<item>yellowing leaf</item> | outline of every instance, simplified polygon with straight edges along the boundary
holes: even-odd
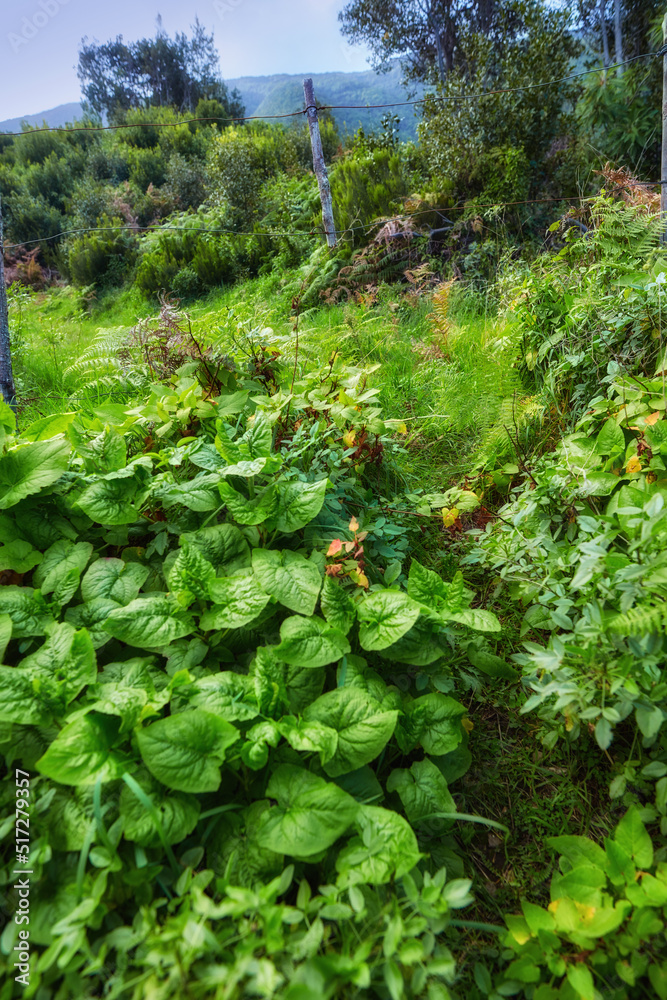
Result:
[[[406,425],[405,422],[401,422],[398,426],[397,429],[398,433],[404,435],[408,433],[408,430]]]
[[[354,571],[350,573],[350,578],[359,586],[367,589],[369,586],[369,581],[366,575],[361,571]]]
[[[354,445],[356,436],[356,432],[352,429],[343,434],[342,440],[346,448],[350,448]]]
[[[444,507],[442,511],[443,522],[445,527],[449,527],[453,525],[458,518],[459,514],[458,508],[454,507],[450,509]]]
[[[356,533],[357,532],[359,528],[359,524],[356,518],[354,517],[350,520],[349,526],[349,530]]]
[[[462,726],[468,734],[473,730],[474,724],[470,718],[464,717],[461,721]]]
[[[660,418],[660,412],[656,411],[645,418],[645,425],[653,426]]]
[[[629,460],[626,466],[626,473],[631,474],[641,471],[642,466],[640,461],[637,456],[632,456]]]

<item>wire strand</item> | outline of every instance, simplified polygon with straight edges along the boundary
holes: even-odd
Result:
[[[132,234],[150,232],[158,234],[165,231],[172,231],[250,237],[254,236],[279,237],[311,236],[324,238],[331,233],[316,229],[287,231],[276,230],[254,231],[239,231],[227,228],[210,228],[186,226],[119,226],[85,227],[67,230],[51,235],[11,244],[5,244],[3,250],[7,251],[35,244],[49,242],[66,236],[96,232],[126,232]],[[446,219],[445,213],[486,208],[501,208],[535,204],[592,201],[594,197],[583,198],[579,196],[520,200],[501,203],[482,203],[468,202],[462,205],[441,209],[428,209],[408,215],[407,218],[412,219],[424,215],[439,215]],[[351,226],[345,229],[331,231],[338,236],[361,231],[368,232],[385,224],[389,220],[383,219],[364,224]]]
[[[666,55],[664,47],[656,51],[638,55],[602,68],[598,67],[564,77],[516,88],[505,88],[480,92],[475,94],[438,96],[431,94],[414,101],[395,102],[380,104],[352,105],[318,105],[316,111],[341,110],[351,110],[364,111],[397,107],[419,106],[430,102],[434,103],[473,100],[480,100],[491,96],[519,93],[558,85],[596,73],[607,72],[645,58],[660,57]],[[0,132],[0,138],[10,137],[17,138],[27,135],[48,132],[58,133],[93,132],[137,128],[171,128],[203,122],[226,124],[260,120],[264,121],[289,119],[307,114],[309,107],[292,112],[276,115],[258,115],[223,118],[215,117],[201,117],[185,119],[175,122],[147,122],[100,126],[89,125],[79,126],[47,127],[27,130],[23,132]]]

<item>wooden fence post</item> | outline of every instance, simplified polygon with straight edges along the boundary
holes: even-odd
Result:
[[[663,229],[661,236],[662,243],[667,242],[667,50],[663,55],[663,82],[662,105],[662,134],[660,188],[660,206]],[[663,20],[663,49],[667,44],[667,12]]]
[[[322,207],[322,215],[324,227],[329,247],[336,246],[336,235],[330,187],[321,139],[317,110],[312,79],[305,79],[303,83],[306,111],[310,133],[314,169],[318,182]]]
[[[0,391],[4,399],[12,408],[16,410],[16,400],[12,366],[8,314],[8,308],[5,279],[4,264],[4,242],[1,197],[0,200]]]

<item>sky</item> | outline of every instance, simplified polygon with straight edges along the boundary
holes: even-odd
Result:
[[[340,33],[336,14],[345,5],[344,0],[150,0],[114,0],[102,3],[97,0],[0,0],[2,15],[0,33],[0,57],[5,85],[0,92],[0,120],[38,113],[81,98],[76,70],[81,37],[104,42],[121,34],[127,42],[154,34],[158,12],[162,17],[164,30],[170,35],[188,30],[197,15],[205,27],[214,32],[224,78],[290,73],[368,70],[367,51],[363,46],[350,46]]]

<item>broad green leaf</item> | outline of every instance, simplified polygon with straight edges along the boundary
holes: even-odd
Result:
[[[115,682],[97,684],[94,690],[88,692],[97,696],[92,708],[107,715],[118,716],[121,720],[120,734],[130,732],[140,723],[149,699],[147,691],[143,688]],[[160,700],[160,707],[167,701],[163,696]],[[150,714],[156,714],[155,708]]]
[[[553,877],[551,885],[552,900],[567,897],[584,905],[596,907],[601,905],[601,889],[605,887],[607,881],[605,873],[598,867],[587,863],[581,863],[564,874],[558,874]]]
[[[249,672],[254,684],[255,695],[262,715],[272,718],[282,716],[290,707],[285,678],[286,666],[277,660],[272,647],[259,647],[251,664]],[[300,670],[304,668],[294,668]]]
[[[213,832],[207,852],[210,865],[217,874],[224,877],[230,884],[248,887],[255,886],[257,882],[264,884],[281,873],[284,867],[284,855],[269,848],[260,846],[257,838],[263,816],[271,808],[267,801],[255,801],[240,814],[226,813],[222,815]]]
[[[478,648],[472,643],[467,646],[467,655],[470,662],[476,668],[489,676],[501,678],[508,680],[516,680],[519,673],[502,658],[491,653],[487,650]]]
[[[567,980],[576,995],[581,1000],[596,1000],[597,995],[592,974],[588,966],[580,963],[569,963],[566,970]]]
[[[426,568],[416,559],[412,559],[409,574],[407,587],[408,595],[414,600],[436,610],[441,605],[447,605],[450,585],[446,582],[436,573]],[[452,606],[450,610],[458,610],[457,606]]]
[[[632,883],[635,879],[636,869],[631,857],[616,841],[610,838],[605,838],[604,844],[607,857],[607,871],[610,881],[615,885],[620,885],[624,882]]]
[[[170,844],[181,843],[196,827],[201,807],[199,801],[191,794],[164,789],[144,768],[134,777],[157,811],[166,841]],[[119,813],[123,823],[123,832],[126,839],[148,848],[160,848],[161,840],[151,814],[127,785],[123,784],[120,795]]]
[[[148,567],[135,562],[125,562],[121,559],[111,558],[100,558],[91,565],[83,577],[81,584],[81,595],[85,602],[103,598],[113,601],[121,605],[126,605],[137,597],[150,572]]]
[[[105,598],[96,598],[85,603],[68,608],[65,614],[65,620],[77,629],[85,628],[89,633],[94,649],[99,649],[111,640],[111,634],[103,627],[110,613],[121,606],[118,602]]]
[[[617,826],[614,835],[614,840],[634,861],[639,869],[649,869],[653,862],[653,847],[651,839],[641,819],[640,813],[637,807],[633,805],[628,810]]]
[[[272,425],[267,414],[258,410],[253,417],[248,418],[247,428],[241,440],[248,447],[250,456],[254,458],[262,456],[267,458],[271,452],[273,432]]]
[[[641,704],[637,706],[635,714],[637,725],[642,734],[647,740],[652,739],[658,734],[662,726],[665,716],[661,707],[656,704]]]
[[[87,542],[74,543],[68,540],[63,540],[55,543],[48,548],[41,563],[33,574],[33,581],[45,596],[53,594],[64,584],[69,596],[58,603],[65,603],[76,591],[81,574],[87,565],[93,552],[93,545]]]
[[[273,515],[277,502],[277,494],[273,484],[250,499],[233,489],[227,482],[223,481],[218,487],[221,498],[234,520],[238,523],[244,525],[257,525],[261,524]]]
[[[604,849],[588,838],[582,836],[565,835],[546,838],[549,846],[563,856],[575,867],[580,864],[591,864],[605,871],[607,866],[607,859]]]
[[[451,649],[445,637],[434,631],[433,621],[422,614],[411,628],[398,641],[379,651],[382,657],[399,663],[407,663],[413,666],[426,666],[432,664]]]
[[[180,538],[180,544],[189,546],[198,550],[204,558],[213,565],[217,572],[225,576],[231,576],[250,567],[251,563],[249,545],[239,529],[231,524],[219,524],[200,529],[196,531],[183,534]]]
[[[366,650],[382,650],[396,642],[409,631],[419,616],[421,607],[407,595],[398,591],[379,591],[364,598],[358,606],[357,611],[360,622],[359,639],[362,648]]]
[[[299,720],[292,716],[286,716],[277,724],[280,733],[293,749],[299,752],[320,752],[322,764],[328,762],[333,756],[336,750],[338,742],[338,734],[334,729],[315,721]]]
[[[40,674],[52,681],[57,681],[64,689],[67,703],[73,700],[85,686],[94,683],[97,677],[97,667],[94,649],[88,632],[84,629],[76,631],[72,625],[66,623],[56,624],[49,630],[46,642],[36,651],[23,659],[18,667],[36,677]]]
[[[282,668],[285,688],[289,709],[292,713],[301,713],[305,708],[316,700],[322,692],[325,680],[325,668],[315,669],[298,667],[283,663]]]
[[[127,451],[124,437],[115,429],[108,425],[91,437],[86,434],[85,429],[75,421],[69,427],[68,433],[76,452],[86,460],[86,467],[89,471],[106,473],[110,471],[116,471],[125,467],[127,463]]]
[[[392,771],[387,781],[387,791],[397,791],[408,819],[413,826],[438,813],[456,813],[456,806],[450,793],[445,779],[436,765],[429,758],[413,763],[409,770],[397,769]],[[439,820],[430,820],[431,825],[443,827],[447,825],[447,821]]]
[[[306,559],[298,553],[287,550],[283,551],[262,549],[255,549],[252,553],[253,570],[262,589],[281,604],[294,612],[308,617],[313,615],[322,583],[322,575],[316,564]]]
[[[201,617],[200,626],[204,631],[233,628],[240,628],[250,623],[264,610],[270,599],[269,595],[261,588],[252,572],[232,576],[215,578],[209,584],[209,596],[213,604]]]
[[[314,483],[303,483],[298,481],[281,483],[278,487],[278,500],[276,512],[276,525],[279,530],[286,533],[294,532],[304,527],[318,515],[323,505],[327,484],[327,479]]]
[[[40,592],[32,589],[13,586],[0,587],[0,614],[7,614],[11,618],[14,638],[21,638],[44,635],[47,628],[53,621],[46,604]]]
[[[298,615],[286,619],[282,624],[280,630],[281,642],[275,649],[275,655],[282,661],[291,665],[307,668],[318,668],[337,661],[352,650],[344,634],[317,617],[307,618]]]
[[[138,483],[132,478],[118,478],[113,480],[101,479],[92,483],[78,498],[77,504],[92,521],[105,525],[121,525],[130,524],[138,520],[140,516],[139,508],[134,504],[138,491]]]
[[[260,713],[254,693],[254,686],[252,678],[229,671],[224,671],[219,673],[199,678],[187,692],[190,706],[203,709],[229,721],[247,721],[254,718]]]
[[[330,625],[347,635],[356,617],[356,607],[348,592],[339,584],[329,576],[325,576],[322,588],[321,599],[321,607],[325,618]]]
[[[371,696],[376,702],[381,703],[387,694],[387,685],[378,672],[369,667],[365,659],[352,654],[347,656],[345,663],[339,666],[337,681],[339,687],[349,687],[359,689]]]
[[[474,609],[470,608],[457,612],[447,614],[447,620],[453,621],[466,626],[477,631],[490,631],[497,632],[501,630],[501,626],[496,615],[491,612],[481,609]]]
[[[119,720],[111,717],[91,712],[66,725],[35,765],[41,773],[59,783],[69,785],[92,785],[99,781],[103,782],[116,779],[124,768],[124,761],[112,748],[118,734]]]
[[[216,398],[216,411],[219,417],[238,414],[242,412],[249,397],[249,390],[240,390],[234,392],[222,394]]]
[[[6,614],[0,614],[0,662],[3,660],[5,655],[8,644],[12,636],[12,621],[10,615]]]
[[[50,800],[45,820],[48,830],[50,847],[58,851],[81,851],[93,816],[92,788],[84,786],[74,787],[52,786],[53,796]]]
[[[326,773],[333,777],[355,770],[375,759],[382,751],[392,736],[398,716],[398,711],[383,711],[374,699],[360,690],[349,688],[339,688],[323,695],[304,711],[304,719],[309,722],[315,721],[334,729],[338,734],[338,743],[335,754],[324,766]]]
[[[47,440],[62,434],[66,434],[70,425],[77,415],[75,412],[64,412],[50,415],[39,419],[30,424],[26,429],[21,432],[21,436],[24,440],[31,441],[38,441]]]
[[[0,666],[0,721],[19,724],[32,725],[47,725],[52,719],[52,713],[48,704],[41,699],[36,690],[32,675],[18,668]]]
[[[213,792],[218,789],[221,778],[219,765],[224,762],[226,749],[239,739],[239,731],[228,722],[206,711],[195,710],[166,717],[137,732],[137,739],[142,758],[151,773],[164,785],[175,790],[196,793]]]
[[[599,455],[613,456],[621,453],[625,451],[625,438],[622,430],[614,418],[610,417],[605,423],[598,434],[595,447],[596,451]]]
[[[584,476],[580,482],[577,492],[577,496],[583,497],[594,496],[604,497],[609,495],[618,487],[619,481],[618,477],[611,473],[599,472],[592,472]]]
[[[465,713],[465,707],[453,699],[440,693],[431,693],[415,699],[406,707],[407,731],[415,742],[419,742],[428,754],[437,755],[444,755],[454,750],[464,737],[460,719]]]
[[[166,575],[170,591],[178,595],[179,601],[189,606],[195,598],[201,601],[208,599],[210,584],[216,579],[213,565],[196,549],[186,544],[178,552]]]
[[[43,558],[42,553],[35,549],[30,542],[16,539],[0,547],[0,571],[11,570],[20,574],[27,573],[41,562]]]
[[[359,884],[377,885],[389,882],[406,874],[417,864],[421,857],[414,833],[406,820],[395,812],[376,806],[361,805],[354,822],[359,834],[341,849],[336,860],[336,869],[339,873],[338,884],[343,887]]]
[[[261,846],[290,856],[305,857],[318,854],[333,844],[352,824],[359,808],[358,804],[340,788],[305,770],[288,764],[282,764],[274,771],[267,787],[266,794],[269,799],[275,799],[277,803],[260,817],[257,832],[257,842]]]
[[[181,505],[195,512],[210,512],[220,507],[218,489],[220,478],[218,474],[199,474],[189,481],[182,483],[163,482],[156,485],[152,492],[166,507]]]
[[[448,784],[451,784],[468,772],[472,762],[472,756],[468,748],[460,744],[452,751],[442,756],[435,756],[434,761],[443,775]]]
[[[158,593],[152,593],[136,599],[126,606],[112,611],[104,624],[104,628],[115,638],[140,648],[156,648],[167,645],[177,639],[192,633],[195,627],[192,617],[179,606],[171,596]]]
[[[68,468],[70,449],[70,443],[59,437],[18,446],[0,457],[0,509],[8,509],[29,495],[35,494],[57,482]]]

